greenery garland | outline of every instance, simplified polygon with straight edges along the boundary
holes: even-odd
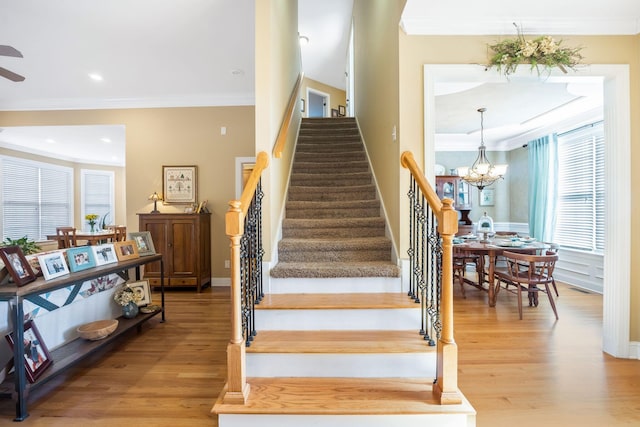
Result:
[[[487,46],[493,53],[487,68],[496,67],[498,71],[503,73],[507,76],[515,72],[519,64],[531,64],[531,71],[535,68],[540,75],[540,67],[549,72],[551,68],[557,67],[567,74],[567,68],[574,69],[583,58],[580,52],[582,48],[573,48],[561,47],[562,40],[557,42],[550,36],[540,36],[531,40],[526,40],[516,23],[517,37],[513,39],[507,39]]]

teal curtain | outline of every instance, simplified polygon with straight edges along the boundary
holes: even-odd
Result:
[[[529,182],[529,235],[541,241],[552,242],[556,219],[556,209],[558,165],[558,144],[557,134],[553,134],[531,141],[527,144],[528,152]]]

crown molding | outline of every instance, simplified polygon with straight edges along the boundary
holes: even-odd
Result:
[[[640,21],[637,17],[621,18],[587,18],[573,17],[569,19],[559,18],[549,18],[523,17],[507,19],[474,17],[449,19],[442,19],[442,17],[417,17],[403,17],[401,21],[401,27],[407,35],[515,35],[516,33],[513,23],[522,23],[521,28],[524,34],[594,35],[635,35],[640,33]]]
[[[148,108],[208,107],[233,106],[248,106],[255,105],[255,93],[245,93],[243,94],[231,94],[177,95],[165,97],[115,98],[77,98],[55,99],[36,99],[25,101],[16,100],[7,102],[0,100],[0,111],[38,111],[63,110],[123,109]]]

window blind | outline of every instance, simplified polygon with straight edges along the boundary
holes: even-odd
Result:
[[[2,239],[10,238],[17,239],[25,236],[33,240],[44,240],[47,234],[55,234],[57,226],[73,224],[73,170],[69,168],[21,159],[6,157],[0,158],[2,173]]]
[[[559,160],[557,222],[553,241],[565,247],[581,250],[599,252],[604,251],[604,131],[602,121],[565,133],[558,136],[558,156]]]
[[[110,171],[91,170],[81,169],[82,201],[82,215],[83,221],[86,214],[99,214],[98,223],[99,225],[107,214],[106,224],[114,224],[114,173]],[[84,220],[86,230],[90,228]]]

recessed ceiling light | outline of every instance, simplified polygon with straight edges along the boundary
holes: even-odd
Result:
[[[95,81],[103,81],[103,76],[97,73],[89,73],[89,78]]]
[[[104,137],[106,138],[101,138],[100,141],[104,143],[107,143],[108,144],[112,142],[111,139]]]
[[[54,139],[48,138],[44,140],[46,141],[45,142],[52,144],[56,143],[56,141]]]

